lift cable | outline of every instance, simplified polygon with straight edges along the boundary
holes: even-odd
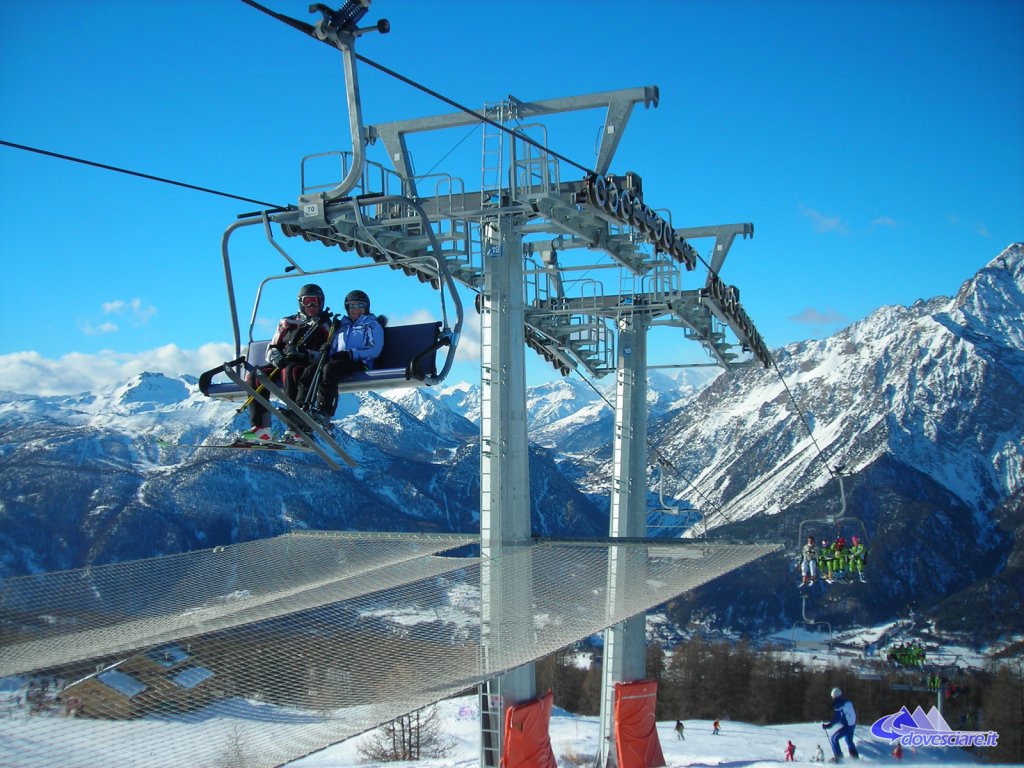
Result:
[[[269,209],[284,210],[284,206],[224,192],[213,189],[140,172],[115,166],[12,142],[0,139],[0,145],[59,159],[159,182],[233,199],[257,204]]]
[[[594,170],[565,156],[524,135],[519,133],[488,117],[400,73],[353,51],[357,60],[417,89],[455,108],[548,154],[591,175],[597,175]],[[331,47],[335,47],[331,42],[318,38],[312,25],[273,11],[252,0],[240,0],[244,3]]]
[[[822,462],[829,473],[834,479],[838,479],[838,470],[832,468],[815,438],[806,415],[784,377],[773,355],[771,358],[773,367],[783,385],[792,404],[796,410],[800,418],[801,422],[805,428]]]

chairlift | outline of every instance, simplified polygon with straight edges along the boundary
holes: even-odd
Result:
[[[833,640],[833,631],[830,623],[825,621],[816,621],[807,617],[806,610],[808,595],[801,593],[802,609],[802,618],[794,623],[791,630],[791,647],[795,650],[818,650],[831,651]],[[827,639],[824,643],[807,639],[797,639],[797,630],[801,625],[807,628],[807,633],[820,634],[823,628],[827,633]]]
[[[344,179],[326,191],[306,184],[306,162],[316,154],[302,160],[302,191],[298,205],[242,216],[227,228],[222,238],[222,256],[233,327],[235,358],[201,375],[199,386],[205,396],[238,400],[255,394],[244,382],[244,371],[254,372],[266,364],[267,340],[252,337],[263,288],[272,280],[300,277],[304,281],[319,275],[382,265],[401,268],[408,274],[427,275],[440,294],[441,318],[439,322],[384,327],[384,347],[372,370],[353,374],[339,385],[339,392],[437,385],[443,381],[453,365],[464,319],[463,306],[438,239],[423,207],[414,198],[388,194],[382,182],[380,193],[367,193],[367,162],[363,149],[365,139],[356,69],[355,38],[374,28],[358,29],[353,24],[364,12],[347,15],[331,12],[324,5],[313,6],[325,17],[307,32],[341,50],[352,146],[351,163],[343,162]],[[232,275],[229,246],[232,235],[241,228],[262,224],[269,244],[286,260],[285,273],[265,278],[256,292],[244,354]],[[286,235],[301,235],[305,240],[353,247],[359,256],[371,257],[371,263],[306,271],[274,238],[271,225],[276,223]],[[372,206],[378,212],[398,212],[416,227],[421,245],[425,236],[429,251],[424,255],[418,245],[410,254],[380,240],[390,221],[382,227],[375,214],[363,212]],[[446,293],[455,307],[455,321],[448,321]],[[448,352],[439,366],[435,354],[444,346]],[[213,382],[214,375],[225,373],[230,381]],[[389,31],[386,20],[376,26],[377,32]],[[421,270],[416,267],[426,262],[431,265]]]
[[[698,521],[703,525],[699,536],[702,540],[707,541],[707,533],[706,518],[703,512],[690,508],[682,508],[666,503],[663,486],[666,462],[659,460],[655,467],[658,474],[657,488],[658,492],[659,506],[650,511],[659,522],[655,526],[649,526],[658,531],[677,531],[681,534],[692,529]],[[671,523],[660,522],[666,516],[679,519]]]
[[[838,513],[828,514],[822,517],[803,520],[799,526],[796,550],[798,558],[802,553],[802,548],[808,536],[808,531],[812,531],[815,543],[819,542],[824,538],[833,538],[842,532],[839,527],[847,529],[851,528],[855,529],[856,534],[870,554],[869,539],[866,526],[860,518],[846,516],[846,498],[841,467],[837,467],[836,474],[839,483],[841,504]],[[821,535],[828,529],[828,536]]]

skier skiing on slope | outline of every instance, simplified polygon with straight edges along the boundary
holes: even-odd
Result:
[[[837,763],[842,761],[842,752],[838,742],[841,738],[845,740],[851,757],[858,759],[859,755],[853,741],[856,722],[856,714],[852,702],[845,698],[839,688],[833,688],[831,692],[833,703],[833,716],[830,722],[822,722],[822,728],[826,730],[835,725],[841,726],[829,737],[834,757],[829,762]]]

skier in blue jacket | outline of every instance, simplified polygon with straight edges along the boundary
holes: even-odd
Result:
[[[360,290],[352,290],[345,297],[345,315],[341,317],[329,349],[325,350],[328,357],[324,364],[316,395],[316,403],[310,415],[328,429],[337,407],[337,385],[353,373],[371,369],[382,350],[384,337],[383,327],[377,317],[370,312],[370,300],[367,294]],[[303,402],[312,383],[314,369],[310,368],[300,384],[297,400]]]
[[[856,723],[856,714],[852,702],[845,698],[839,688],[833,688],[831,692],[834,712],[831,721],[822,723],[822,728],[827,729],[835,725],[841,726],[829,737],[834,757],[829,762],[839,763],[842,759],[842,752],[838,742],[841,738],[845,739],[851,757],[859,760],[859,754],[854,744],[853,739]]]

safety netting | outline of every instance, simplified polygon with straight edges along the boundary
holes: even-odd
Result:
[[[534,543],[506,549],[498,559],[475,556],[478,537],[350,533],[297,534],[172,556],[10,579],[0,584],[0,754],[17,766],[278,766],[465,690],[565,647],[773,551],[777,546],[716,543]]]

